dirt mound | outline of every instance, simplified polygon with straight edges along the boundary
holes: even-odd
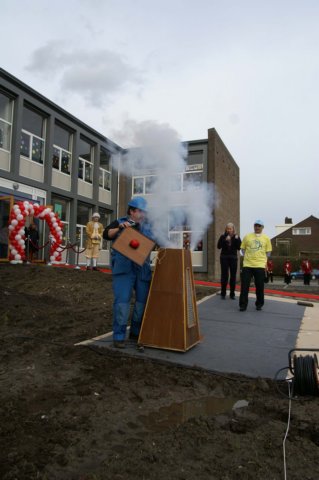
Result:
[[[272,381],[214,374],[129,357],[116,351],[74,346],[76,342],[102,334],[111,329],[112,317],[112,301],[111,276],[101,272],[88,272],[71,269],[29,265],[0,265],[0,329],[1,333],[0,396],[1,423],[0,450],[0,478],[4,480],[64,480],[177,479],[181,480],[246,479],[283,479],[283,461],[282,444],[287,426],[288,400],[278,392]],[[287,479],[319,479],[318,453],[319,449],[318,398],[303,398],[292,402],[292,418],[286,446],[287,464]],[[196,287],[198,299],[215,291],[211,288]]]

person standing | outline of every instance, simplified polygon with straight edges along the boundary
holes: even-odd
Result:
[[[254,222],[254,232],[246,235],[241,244],[241,250],[244,257],[241,278],[241,288],[239,302],[239,307],[240,311],[246,311],[248,304],[248,296],[251,279],[253,276],[256,289],[256,310],[260,311],[264,304],[264,286],[265,272],[267,261],[267,257],[271,254],[272,248],[271,242],[268,236],[263,234],[264,222],[259,219]]]
[[[100,247],[103,233],[103,225],[99,221],[100,217],[99,213],[93,213],[92,220],[87,223],[86,227],[86,231],[87,237],[85,255],[87,264],[86,269],[96,271],[98,270],[97,266],[97,262],[99,255],[100,251]]]
[[[273,267],[274,269],[273,260],[271,259],[267,259],[266,272],[267,277],[267,281],[273,283]]]
[[[237,253],[240,249],[241,241],[240,237],[236,233],[234,224],[229,222],[225,227],[225,231],[220,237],[217,244],[217,248],[221,250],[220,256],[221,272],[221,299],[225,299],[227,286],[229,279],[230,295],[230,299],[235,299],[235,295],[236,277],[238,262]]]
[[[25,227],[25,234],[26,238],[25,242],[26,250],[26,257],[28,262],[32,263],[35,256],[36,258],[39,250],[39,235],[36,224],[35,223],[31,223],[29,227],[30,228]]]
[[[141,267],[112,248],[111,254],[112,276],[112,284],[114,297],[113,308],[113,345],[117,348],[125,348],[126,331],[129,318],[131,301],[133,294],[133,290],[135,290],[135,298],[130,329],[130,339],[137,340],[139,335],[143,315],[149,291],[151,279],[151,272],[150,259],[149,257]],[[128,204],[127,215],[116,220],[109,224],[105,229],[103,233],[103,238],[107,240],[115,241],[124,229],[129,228],[133,228],[152,239],[151,227],[145,218],[147,210],[147,202],[142,196],[136,196],[131,199]]]
[[[287,259],[284,264],[284,281],[288,286],[291,282],[291,277],[292,265],[289,259]]]
[[[311,275],[312,271],[312,267],[311,263],[307,257],[302,263],[301,266],[302,272],[303,270],[304,281],[304,285],[310,285]]]

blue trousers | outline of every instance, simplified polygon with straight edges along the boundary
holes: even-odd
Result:
[[[133,268],[130,273],[116,274],[112,276],[112,284],[114,296],[113,311],[113,339],[116,341],[120,341],[125,340],[126,334],[126,330],[130,315],[131,299],[132,299],[133,289],[135,292],[135,302],[132,315],[130,332],[135,335],[139,335],[142,320],[147,299],[150,286],[150,281],[145,281],[140,278],[140,270]]]

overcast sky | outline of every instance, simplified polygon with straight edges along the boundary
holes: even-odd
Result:
[[[126,123],[151,121],[168,124],[183,141],[207,138],[207,128],[215,128],[240,168],[241,212],[241,236],[251,231],[254,220],[261,217],[265,223],[265,233],[275,236],[275,225],[282,224],[287,215],[296,223],[311,215],[318,217],[319,141],[319,0],[313,0],[160,0],[54,0],[1,0],[1,67],[66,110],[123,147],[130,146],[130,139],[126,137]]]

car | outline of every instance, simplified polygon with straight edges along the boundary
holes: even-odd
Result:
[[[303,275],[304,275],[302,270],[297,271],[291,273],[291,278],[292,280],[299,279],[303,279]],[[311,278],[312,280],[319,279],[319,269],[313,269],[311,273]]]

